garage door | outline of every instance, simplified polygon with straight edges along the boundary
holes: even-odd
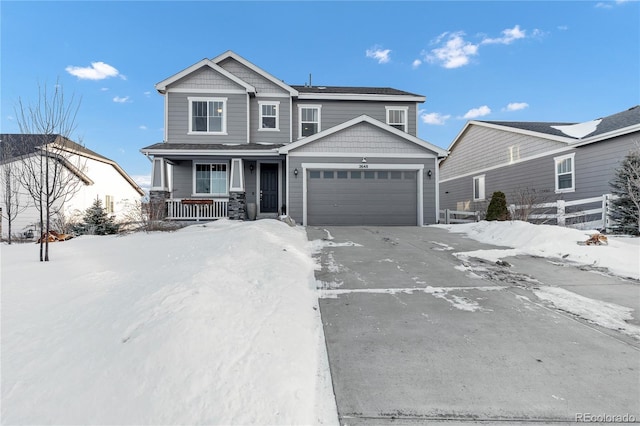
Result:
[[[374,171],[350,170],[307,170],[307,221],[309,225],[417,225],[417,171],[381,170]]]

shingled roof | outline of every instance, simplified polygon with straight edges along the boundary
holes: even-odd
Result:
[[[635,125],[640,124],[640,104],[629,109],[612,115],[596,119],[594,120],[601,120],[594,131],[584,136],[589,138]],[[498,121],[481,121],[479,122],[509,127],[551,135],[579,140],[582,139],[569,135],[554,127],[557,126],[569,126],[581,123],[553,122],[520,122]]]
[[[302,86],[292,85],[292,87],[300,93],[327,94],[327,93],[334,94],[346,94],[369,95],[408,96],[423,96],[421,95],[387,87],[359,87],[337,86]]]

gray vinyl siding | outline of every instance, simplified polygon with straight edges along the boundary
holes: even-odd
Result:
[[[251,98],[250,103],[250,112],[251,116],[250,127],[250,139],[251,143],[260,143],[283,144],[291,142],[290,125],[291,125],[290,118],[291,105],[290,98],[272,97],[260,97],[258,98]],[[267,102],[272,101],[279,102],[278,107],[279,131],[270,131],[258,130],[260,126],[260,115],[259,102]]]
[[[367,101],[349,101],[306,100],[295,102],[293,108],[293,139],[296,140],[299,136],[299,126],[298,105],[322,105],[321,110],[320,130],[325,130],[350,120],[364,114],[382,122],[386,123],[386,106],[408,107],[408,133],[414,136],[417,136],[416,110],[417,106],[415,102],[389,102]]]
[[[634,146],[634,142],[639,138],[637,133],[591,144],[527,161],[446,181],[440,183],[440,209],[480,211],[485,210],[492,193],[497,190],[505,193],[508,204],[515,203],[522,190],[535,190],[538,195],[538,202],[553,202],[560,199],[568,201],[597,197],[612,192],[609,183],[615,175],[615,170],[626,155]],[[555,157],[571,154],[575,152],[575,191],[555,194]],[[485,174],[485,187],[486,203],[473,202],[473,176]]]
[[[289,181],[289,204],[288,208],[289,214],[296,222],[302,223],[303,216],[303,186],[302,163],[338,163],[353,164],[359,162],[359,159],[349,158],[323,157],[289,157],[288,177]],[[435,177],[429,178],[427,175],[427,170],[434,170],[436,164],[435,159],[427,158],[374,158],[372,157],[367,159],[368,164],[424,164],[423,183],[423,216],[424,224],[431,224],[436,223],[435,200],[435,189],[436,182]],[[294,174],[294,169],[298,168],[299,173],[297,178]]]
[[[225,76],[207,66],[203,66],[203,67],[176,81],[169,86],[170,89],[204,89],[209,90],[213,88],[217,90],[231,90],[229,91],[246,90],[242,86],[231,80]]]
[[[217,64],[227,71],[249,84],[256,88],[257,94],[266,93],[273,94],[278,93],[289,96],[289,92],[280,86],[254,71],[232,58],[227,58],[224,60]]]
[[[542,138],[475,125],[470,125],[465,132],[458,140],[451,153],[440,165],[440,179],[444,180],[460,175],[498,165],[505,164],[522,159],[554,150],[566,148],[567,144]]]
[[[247,103],[248,95],[232,93],[230,94],[216,93],[208,94],[198,92],[198,93],[167,92],[166,96],[168,97],[168,117],[167,121],[168,131],[168,143],[227,143],[240,144],[247,143]],[[190,123],[188,97],[202,97],[227,98],[227,135],[188,135]]]

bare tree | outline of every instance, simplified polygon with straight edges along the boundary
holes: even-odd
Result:
[[[3,208],[1,209],[3,217],[7,219],[7,242],[12,245],[12,239],[13,233],[12,226],[14,221],[20,213],[24,212],[28,206],[28,199],[20,193],[19,168],[15,160],[18,153],[15,150],[15,146],[11,140],[7,140],[8,136],[0,140],[0,184],[2,187],[2,197]]]
[[[46,85],[39,88],[37,102],[25,106],[20,98],[16,110],[17,119],[21,132],[31,137],[22,139],[33,146],[21,147],[24,153],[21,163],[20,182],[30,195],[40,215],[40,261],[49,261],[49,244],[48,237],[53,216],[60,212],[64,205],[81,187],[84,167],[81,156],[77,155],[79,146],[69,139],[76,126],[75,122],[79,106],[73,96],[67,101],[60,85],[56,84],[53,92],[48,91]]]

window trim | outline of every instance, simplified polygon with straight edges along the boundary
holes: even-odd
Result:
[[[485,178],[486,174],[481,174],[483,175],[478,175],[473,177],[472,184],[472,195],[473,201],[485,201],[486,199]],[[478,194],[476,194],[476,181],[479,183],[478,188]]]
[[[265,131],[269,132],[280,131],[279,125],[280,109],[280,101],[258,101],[259,116],[258,127],[258,131]],[[265,105],[271,105],[275,107],[275,128],[266,128],[262,127],[263,121],[263,113],[262,106]]]
[[[408,120],[409,106],[385,106],[386,114],[386,124],[393,127],[397,125],[402,125],[405,129],[397,129],[408,133]],[[404,121],[403,123],[390,123],[390,115],[391,111],[403,111]]]
[[[230,166],[228,162],[210,161],[193,161],[192,166],[192,196],[211,197],[228,197],[229,195]],[[206,165],[210,166],[215,165],[225,165],[226,169],[225,170],[226,183],[225,184],[225,193],[215,193],[211,192],[207,193],[198,193],[197,190],[196,173],[198,165]],[[210,186],[213,188],[213,185]]]
[[[228,115],[227,110],[228,98],[224,97],[187,97],[188,101],[188,135],[227,135],[227,117]],[[222,120],[221,131],[217,132],[207,131],[197,131],[193,130],[193,102],[222,102],[223,104]],[[208,129],[208,122],[207,127]]]
[[[318,129],[315,134],[320,133],[322,129],[321,126],[321,113],[322,105],[316,104],[298,104],[298,140],[308,136],[302,136],[302,109],[317,109],[318,113],[317,123]],[[311,136],[313,135],[308,135]]]
[[[576,167],[575,158],[575,152],[562,156],[554,157],[554,176],[555,194],[575,192],[576,183],[575,180],[575,171]],[[568,159],[572,160],[571,161],[571,188],[559,188],[559,179],[560,175],[565,175],[569,174],[569,172],[558,174],[558,165]]]

